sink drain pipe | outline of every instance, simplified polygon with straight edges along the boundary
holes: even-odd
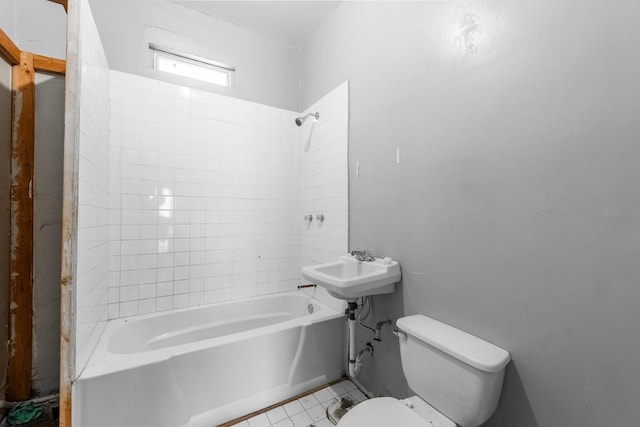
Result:
[[[373,354],[374,350],[373,345],[369,342],[367,342],[364,348],[361,349],[356,358],[355,367],[354,366],[354,371],[356,375],[358,374],[362,365],[362,357],[367,353],[371,355]]]
[[[355,331],[357,321],[355,313],[357,308],[357,303],[354,301],[349,301],[348,304],[347,313],[348,333],[349,337],[348,360],[348,368],[349,376],[353,378],[357,376],[358,371],[356,368],[356,354]]]

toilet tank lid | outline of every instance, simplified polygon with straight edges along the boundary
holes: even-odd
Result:
[[[497,372],[503,369],[511,359],[507,351],[480,338],[436,320],[423,315],[412,315],[397,319],[396,323],[399,329],[416,338],[480,370],[488,372]]]

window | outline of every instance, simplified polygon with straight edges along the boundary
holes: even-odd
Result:
[[[235,70],[233,67],[215,62],[207,59],[177,52],[168,49],[150,45],[153,55],[153,68],[160,71],[219,85],[226,87],[234,87]]]

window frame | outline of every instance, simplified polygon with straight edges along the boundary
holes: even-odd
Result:
[[[154,71],[168,74],[182,78],[184,78],[203,83],[210,84],[226,88],[235,88],[236,84],[235,77],[235,67],[230,65],[215,61],[202,57],[149,43],[149,48],[152,55],[152,67]],[[214,82],[164,70],[158,68],[158,57],[163,57],[172,60],[176,60],[184,63],[201,67],[201,68],[211,70],[226,75],[227,79],[227,85],[215,83]]]

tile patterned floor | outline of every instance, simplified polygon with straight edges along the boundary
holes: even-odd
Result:
[[[311,425],[317,427],[333,427],[333,424],[327,419],[326,412],[327,407],[341,397],[348,397],[357,403],[364,401],[368,398],[349,380],[345,380],[298,399],[234,425],[234,427],[307,427]]]

